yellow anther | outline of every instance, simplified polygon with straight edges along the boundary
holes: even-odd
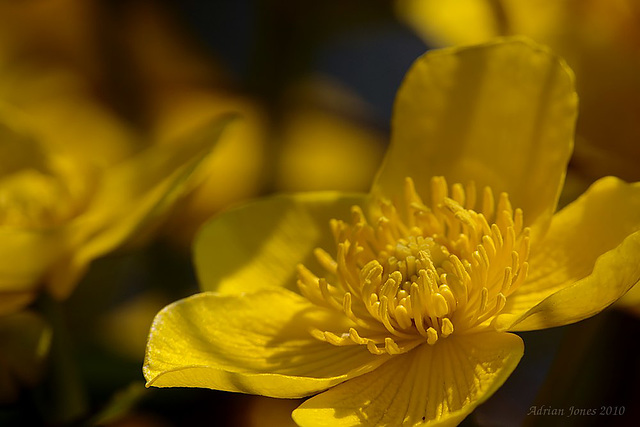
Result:
[[[367,340],[363,339],[358,333],[356,329],[350,327],[349,332],[349,336],[350,338],[354,343],[362,345],[367,343]]]
[[[454,329],[453,324],[449,318],[443,318],[442,321],[441,332],[443,337],[447,337],[451,335],[454,331]]]
[[[452,187],[452,191],[451,198],[461,205],[465,205],[465,192],[463,186],[459,183],[455,183]]]
[[[431,181],[432,201],[432,206],[435,207],[439,205],[444,199],[444,198],[448,196],[448,190],[445,179],[442,177],[433,177]]]
[[[490,187],[485,187],[483,193],[482,208],[481,206],[482,212],[487,220],[492,220],[495,210],[495,203],[492,191]]]
[[[395,318],[399,325],[403,329],[407,329],[411,327],[413,323],[411,318],[407,309],[404,305],[398,305],[395,310]]]
[[[385,354],[385,351],[382,349],[378,348],[374,342],[372,341],[368,341],[366,345],[368,350],[373,354],[376,355],[380,355]]]
[[[403,353],[393,339],[392,339],[388,337],[388,338],[385,339],[385,350],[386,350],[388,354],[395,355]]]
[[[444,296],[438,293],[436,293],[431,295],[431,302],[433,305],[433,312],[436,317],[443,317],[449,313],[449,308],[446,300]]]
[[[438,338],[438,334],[436,330],[432,327],[429,327],[426,332],[427,334],[427,343],[431,345],[433,345],[437,342]]]
[[[316,248],[314,251],[314,255],[322,267],[327,271],[333,274],[336,274],[337,268],[337,263],[326,251],[321,248]]]

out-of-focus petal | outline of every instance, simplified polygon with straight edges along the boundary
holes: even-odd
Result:
[[[274,169],[276,187],[282,190],[293,191],[338,190],[345,191],[367,191],[383,158],[387,138],[381,131],[371,126],[372,114],[368,105],[353,92],[329,78],[320,76],[315,76],[290,90],[283,119],[278,158]]]
[[[435,0],[396,0],[396,10],[400,18],[407,23],[426,40],[438,46],[481,43],[502,34],[500,30],[500,23],[496,14],[499,2],[483,0],[451,0],[446,2]]]
[[[151,147],[145,151],[115,166],[106,173],[98,186],[97,192],[86,210],[69,225],[74,234],[72,244],[77,247],[65,262],[59,263],[51,274],[48,285],[52,294],[58,298],[66,298],[74,284],[92,260],[118,247],[137,232],[137,238],[163,218],[171,205],[180,196],[189,179],[217,141],[224,126],[228,122],[228,118],[222,118],[200,129],[180,144],[164,147]]]
[[[518,0],[451,0],[447,1],[429,0],[396,0],[396,9],[399,16],[429,42],[439,46],[482,43],[496,37],[514,34],[523,34],[545,43],[548,36],[560,36],[562,27],[565,18],[576,20],[575,16],[566,16],[567,6],[570,2],[551,0],[522,1]]]
[[[0,246],[0,294],[3,302],[0,306],[0,310],[12,311],[29,303],[35,294],[39,290],[51,267],[67,250],[65,235],[61,229],[45,230],[36,230],[4,229],[0,228],[0,238],[2,242]]]
[[[192,184],[187,196],[174,209],[164,229],[171,238],[187,247],[191,245],[194,236],[200,226],[221,209],[257,194],[262,186],[265,161],[266,118],[256,104],[240,97],[227,94],[195,93],[188,92],[172,98],[171,108],[163,108],[156,127],[157,137],[161,145],[175,143],[175,135],[189,131],[210,119],[224,113],[233,112],[238,114],[238,118],[226,127],[220,139],[191,180]]]

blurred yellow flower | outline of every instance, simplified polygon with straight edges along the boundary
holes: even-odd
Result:
[[[320,76],[312,76],[303,82],[290,88],[278,142],[278,154],[274,163],[275,187],[281,191],[313,191],[322,190],[363,191],[368,188],[382,159],[387,138],[381,131],[366,125],[371,115],[365,102],[350,91],[328,77]]]
[[[451,425],[459,422],[503,384],[523,356],[523,340],[508,331],[523,331],[565,325],[594,315],[616,300],[640,279],[640,209],[640,186],[609,177],[597,182],[580,199],[554,214],[571,150],[577,108],[571,73],[563,62],[542,47],[517,39],[427,53],[411,67],[396,97],[390,148],[368,195],[327,192],[277,196],[228,211],[205,225],[195,244],[195,262],[203,292],[167,306],[156,317],[150,333],[143,371],[150,387],[202,387],[283,398],[314,395],[292,413],[299,425]]]
[[[225,129],[224,135],[192,180],[187,196],[175,208],[162,230],[172,239],[189,248],[196,231],[210,216],[229,205],[256,195],[262,188],[264,181],[264,168],[268,130],[267,117],[255,100],[243,95],[235,88],[231,78],[224,73],[221,66],[199,49],[199,45],[184,30],[170,9],[152,0],[126,4],[122,31],[126,34],[126,43],[121,43],[119,47],[135,75],[130,79],[136,86],[136,99],[145,132],[159,144],[173,144],[178,136],[194,130],[221,114],[236,113],[239,117]]]
[[[82,151],[107,165],[121,160],[150,144],[173,144],[182,135],[204,125],[220,114],[238,113],[243,117],[226,128],[224,140],[216,146],[185,190],[189,194],[176,209],[164,229],[174,239],[188,246],[196,230],[209,216],[231,203],[255,195],[262,187],[263,152],[267,134],[264,114],[255,102],[238,95],[218,65],[208,58],[180,25],[171,9],[154,1],[141,1],[117,5],[103,5],[100,1],[50,0],[45,2],[0,5],[0,75],[0,98],[7,99],[39,118],[40,124],[54,129],[60,144],[73,145],[71,152]],[[95,133],[90,126],[99,126],[103,131],[88,143],[77,134]],[[75,119],[74,113],[84,117],[74,121],[74,126],[60,127],[59,122]],[[101,111],[109,108],[115,110],[107,114]]]
[[[187,195],[174,209],[163,229],[174,241],[181,242],[183,246],[189,247],[196,232],[207,219],[227,206],[258,194],[263,185],[267,130],[266,118],[256,103],[233,94],[203,92],[187,94],[183,99],[176,99],[173,104],[174,109],[167,112],[158,123],[163,124],[156,129],[159,145],[175,143],[175,136],[198,127],[220,114],[237,113],[239,118],[226,127],[223,135],[194,177]]]
[[[0,110],[0,255],[0,312],[12,311],[28,304],[44,286],[55,298],[65,298],[92,260],[116,248],[159,219],[181,193],[186,182],[217,140],[224,124],[220,121],[181,139],[181,143],[168,146],[152,146],[107,166],[87,149],[73,150],[74,144],[59,142],[59,133],[38,119],[49,116],[29,116],[7,106]],[[82,121],[86,114],[78,111],[77,120],[57,123],[61,135],[68,135],[71,128],[88,127],[83,139],[99,151],[100,144],[91,144],[92,135],[110,131],[105,127],[91,125]]]

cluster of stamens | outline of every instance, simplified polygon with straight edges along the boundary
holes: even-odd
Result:
[[[496,201],[490,188],[485,188],[477,204],[475,184],[455,184],[449,189],[444,177],[434,177],[431,182],[430,205],[425,204],[416,191],[410,177],[405,180],[404,194],[397,206],[386,200],[377,200],[370,210],[370,222],[360,206],[353,206],[351,224],[335,219],[330,223],[337,247],[335,258],[323,249],[315,249],[316,258],[328,274],[319,278],[301,264],[298,268],[298,285],[302,293],[312,302],[343,312],[354,324],[348,331],[311,331],[316,338],[337,345],[365,345],[372,354],[402,354],[425,342],[432,345],[449,335],[487,328],[492,319],[504,309],[508,297],[525,279],[528,267],[529,229],[523,226],[523,212],[519,209],[513,209],[505,192]]]

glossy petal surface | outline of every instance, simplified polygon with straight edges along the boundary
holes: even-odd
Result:
[[[520,338],[511,334],[490,332],[446,339],[434,346],[423,345],[404,355],[396,357],[371,373],[349,381],[308,400],[292,413],[295,421],[302,426],[414,426],[418,425],[433,426],[457,425],[478,405],[488,398],[506,379],[517,365],[523,353],[523,344]]]
[[[308,331],[314,326],[344,328],[346,320],[332,312],[317,308],[302,297],[285,289],[276,288],[243,295],[221,295],[213,293],[201,293],[168,306],[158,314],[151,329],[144,370],[149,385],[160,387],[205,387],[214,389],[289,398],[309,395],[375,369],[389,359],[373,355],[361,346],[337,347],[313,338]]]
[[[581,197],[555,215],[545,240],[533,248],[530,260],[530,274],[525,283],[507,301],[504,313],[500,320],[501,328],[514,322],[519,322],[512,327],[518,330],[547,328],[575,322],[596,314],[621,296],[640,279],[640,184],[629,184],[612,177],[599,180]]]
[[[543,229],[554,211],[572,146],[577,107],[572,74],[563,61],[538,45],[516,38],[471,47],[447,49],[430,52],[417,60],[407,74],[396,97],[392,126],[392,143],[373,187],[374,192],[394,197],[406,176],[412,176],[421,195],[428,193],[430,178],[442,174],[450,183],[474,181],[479,189],[489,185],[495,193],[508,192],[514,207],[523,208],[526,226],[539,220]]]
[[[248,292],[268,287],[285,287],[297,291],[295,267],[300,262],[313,269],[317,264],[312,252],[316,247],[331,248],[334,244],[329,222],[334,218],[348,218],[351,205],[365,203],[367,195],[348,195],[334,192],[313,193],[275,196],[259,201],[253,202],[221,214],[205,225],[201,230],[194,245],[195,261],[201,289],[226,293]]]

